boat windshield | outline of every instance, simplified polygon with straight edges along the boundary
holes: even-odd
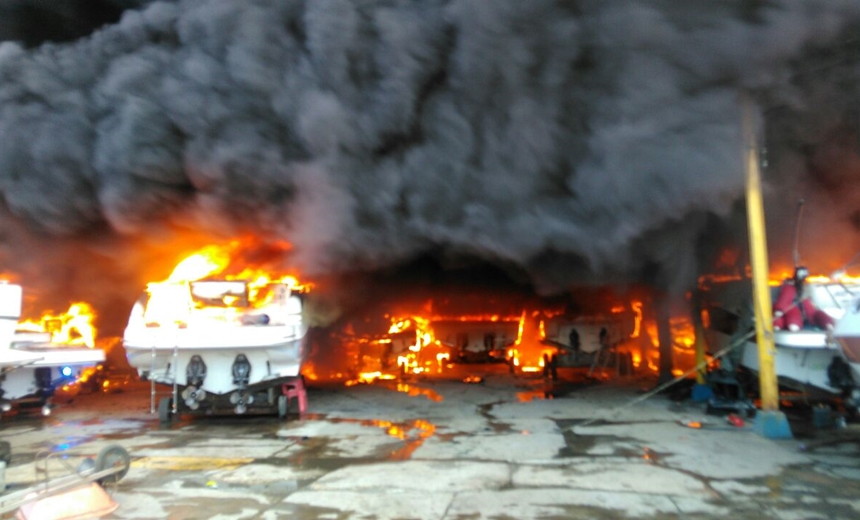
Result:
[[[192,299],[197,306],[208,307],[249,307],[249,297],[246,283],[241,281],[198,281],[190,283],[190,290]]]

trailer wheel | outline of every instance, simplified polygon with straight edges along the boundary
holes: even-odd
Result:
[[[128,472],[130,465],[130,456],[126,449],[118,445],[109,445],[101,450],[97,456],[95,463],[95,471],[98,472],[111,469],[116,470],[115,473],[106,476],[99,480],[99,484],[115,483],[122,479]]]
[[[286,395],[279,395],[277,401],[278,417],[283,419],[287,416],[288,408],[288,400]]]
[[[173,414],[172,409],[172,398],[166,397],[160,398],[158,409],[158,414],[160,423],[167,424],[171,422]]]

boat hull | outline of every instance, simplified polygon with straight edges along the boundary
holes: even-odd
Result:
[[[831,394],[840,394],[842,389],[832,384],[828,369],[833,364],[835,359],[842,360],[842,354],[838,345],[828,341],[826,333],[822,331],[774,331],[774,344],[776,351],[774,358],[774,369],[781,387],[802,391],[816,391]],[[740,365],[756,374],[760,373],[760,365],[758,344],[754,341],[744,341],[738,348],[740,352],[736,359]],[[721,350],[731,344],[732,337],[713,331],[706,331],[706,339],[712,354]]]
[[[94,367],[105,361],[104,351],[98,349],[39,346],[11,349],[6,353],[12,353],[22,361],[14,365],[10,364],[4,367],[4,374],[0,384],[2,399],[13,403],[24,400],[39,400],[44,402],[52,396],[55,389],[64,384],[77,381],[86,369]]]
[[[860,299],[851,306],[849,310],[836,325],[834,330],[833,335],[840,347],[843,355],[850,368],[852,378],[855,383],[860,383],[860,307]]]
[[[806,392],[820,391],[831,397],[843,395],[847,389],[855,388],[860,380],[856,375],[852,379],[840,375],[846,360],[844,349],[837,337],[839,329],[849,324],[853,307],[854,295],[860,293],[858,284],[833,282],[819,283],[807,284],[807,290],[816,308],[828,314],[836,324],[835,330],[829,334],[824,330],[813,328],[805,328],[798,330],[775,330],[773,335],[775,348],[774,367],[780,386]],[[753,332],[755,322],[749,297],[750,289],[748,280],[716,285],[702,294],[702,304],[708,317],[705,327],[706,342],[712,355],[731,345],[733,341],[745,334],[752,334],[752,339],[747,340],[725,355],[733,369],[737,364],[757,373],[760,367],[758,346]],[[853,330],[860,331],[860,327],[854,326]]]
[[[250,326],[229,328],[224,330],[210,329],[204,333],[185,329],[170,331],[162,329],[152,329],[127,334],[124,344],[129,362],[143,378],[164,385],[184,387],[193,385],[211,394],[222,395],[243,389],[265,388],[280,385],[286,380],[299,376],[304,356],[304,339],[305,331],[303,327]],[[236,378],[234,367],[239,356],[243,356],[250,367],[246,378]],[[197,376],[188,368],[196,355],[205,366],[205,378]]]
[[[778,331],[774,335],[776,354],[774,358],[775,371],[780,384],[785,387],[801,390],[815,389],[833,394],[841,394],[841,389],[831,385],[828,368],[833,364],[835,359],[842,359],[838,345],[828,342],[824,332],[814,331],[800,331],[796,332]],[[759,352],[757,343],[750,341],[744,343],[741,361],[741,365],[756,373],[760,371]]]

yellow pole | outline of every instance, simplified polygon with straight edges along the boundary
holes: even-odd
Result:
[[[775,369],[775,348],[773,335],[772,306],[768,279],[769,278],[765,226],[757,144],[752,101],[747,93],[742,93],[743,119],[743,133],[746,168],[746,198],[752,274],[753,298],[759,361],[759,378],[762,411],[778,411],[778,387]]]

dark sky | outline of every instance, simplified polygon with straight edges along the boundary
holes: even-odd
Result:
[[[0,251],[7,269],[44,292],[124,305],[135,290],[195,245],[249,233],[295,244],[289,262],[312,278],[385,272],[429,258],[443,267],[488,263],[548,295],[582,284],[645,282],[680,290],[691,287],[699,273],[710,271],[725,245],[745,250],[739,92],[749,90],[766,122],[766,194],[772,257],[789,259],[795,200],[806,197],[805,260],[815,272],[832,269],[858,249],[860,82],[857,39],[860,11],[857,0],[758,1],[687,3],[672,1],[383,0],[102,2],[4,1],[0,8],[0,67],[0,191],[6,209],[0,223]]]

